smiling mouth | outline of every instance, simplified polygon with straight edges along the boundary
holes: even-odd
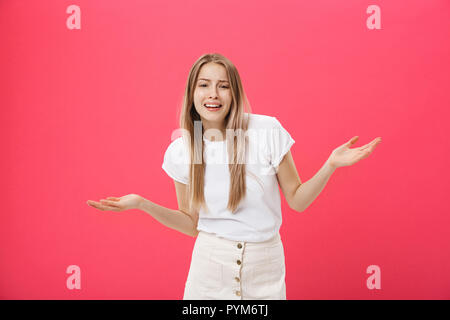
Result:
[[[215,111],[220,109],[222,106],[221,104],[216,106],[214,105],[204,104],[204,107],[211,111]]]

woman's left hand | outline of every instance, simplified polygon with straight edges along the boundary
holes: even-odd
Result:
[[[352,165],[365,158],[369,156],[375,148],[381,141],[381,137],[379,137],[367,144],[358,148],[349,149],[357,141],[359,137],[355,135],[351,140],[335,149],[329,157],[328,162],[331,167],[335,168]]]

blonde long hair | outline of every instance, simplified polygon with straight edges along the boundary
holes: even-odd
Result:
[[[201,129],[201,137],[198,130],[195,135],[193,130],[199,126],[194,127],[194,121],[198,124],[201,120],[200,116],[196,110],[194,104],[194,92],[199,73],[201,68],[204,64],[212,62],[222,65],[226,69],[231,90],[232,96],[232,100],[229,112],[225,118],[227,135],[227,147],[229,163],[230,181],[229,196],[227,209],[234,213],[240,202],[246,195],[246,178],[245,156],[248,142],[245,135],[248,128],[249,117],[245,117],[245,112],[251,114],[251,108],[243,88],[239,74],[236,68],[232,62],[221,54],[215,53],[202,55],[192,66],[189,73],[186,85],[180,118],[180,126],[185,144],[188,146],[190,157],[189,183],[188,188],[190,209],[198,211],[203,206],[208,213],[209,211],[205,201],[204,192],[205,163],[203,159],[204,142],[203,139],[204,129],[202,124]],[[232,129],[232,137],[229,129]],[[233,139],[236,134],[237,139]]]

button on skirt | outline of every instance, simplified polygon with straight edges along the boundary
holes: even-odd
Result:
[[[192,255],[190,267],[183,296],[183,300],[261,300],[265,299],[276,300],[286,300],[285,269],[285,260],[283,244],[279,233],[270,240],[262,242],[247,242],[228,240],[206,232],[200,231],[196,239]]]

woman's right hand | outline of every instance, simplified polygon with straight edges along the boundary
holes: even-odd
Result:
[[[118,198],[116,197],[107,197],[105,201],[105,199],[101,199],[99,203],[91,200],[87,200],[87,204],[93,207],[103,211],[113,211],[120,212],[125,210],[134,209],[138,209],[143,198],[141,196],[134,194],[130,194]]]

